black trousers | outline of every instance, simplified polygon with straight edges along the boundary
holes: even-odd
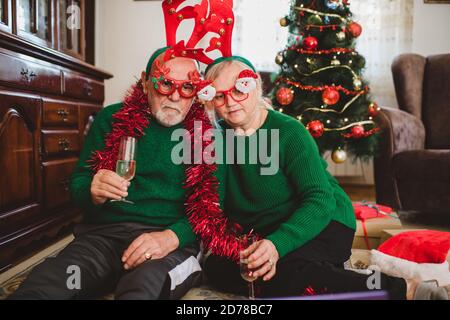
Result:
[[[121,223],[105,225],[79,225],[74,229],[75,240],[66,247],[57,257],[47,259],[35,268],[10,299],[15,300],[56,300],[79,299],[97,299],[107,293],[115,293],[115,299],[134,300],[179,299],[191,288],[201,282],[201,268],[197,260],[199,250],[197,246],[188,247],[174,251],[163,259],[147,261],[135,269],[125,273],[121,259],[123,253],[140,234],[162,230],[147,225],[135,223]],[[75,275],[74,270],[79,270],[79,287],[73,276]]]
[[[353,230],[333,220],[316,238],[279,260],[277,264],[277,272],[274,278],[267,282],[258,280],[255,285],[256,295],[260,297],[284,297],[305,295],[308,288],[312,288],[316,294],[331,294],[351,292],[369,292],[373,287],[367,284],[377,284],[370,279],[371,275],[365,275],[344,269],[344,263],[351,257],[351,250],[354,234]],[[217,289],[243,295],[248,295],[248,284],[240,276],[239,266],[235,263],[217,256],[209,256],[205,261],[204,272],[209,282]],[[389,292],[390,299],[397,300],[406,300],[406,284],[405,280],[378,273],[380,277],[379,289]]]

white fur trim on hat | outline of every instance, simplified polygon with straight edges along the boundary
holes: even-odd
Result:
[[[441,264],[423,263],[417,263],[385,254],[377,250],[371,250],[371,264],[381,269],[379,271],[388,275],[405,279],[416,279],[422,281],[437,280],[440,286],[445,286],[450,285],[450,273],[448,260]]]

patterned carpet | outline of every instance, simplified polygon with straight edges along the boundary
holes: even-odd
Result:
[[[5,273],[0,276],[0,300],[4,300],[15,291],[35,266],[36,266],[42,262],[47,258],[56,256],[66,245],[72,241],[73,237],[67,237],[67,238],[44,250],[35,256],[29,259],[23,263]],[[183,300],[242,300],[247,299],[244,297],[216,291],[205,285],[197,288],[194,288],[187,293]],[[354,250],[352,258],[352,263],[353,267],[360,269],[366,268],[370,259],[370,253],[365,250]],[[101,298],[101,300],[113,300],[114,296],[110,295]]]
[[[0,274],[0,300],[4,300],[16,290],[33,268],[42,262],[47,258],[56,256],[66,245],[72,241],[73,237],[68,237],[42,251],[38,254],[3,274]],[[247,299],[244,297],[216,291],[205,285],[191,290],[186,294],[183,300],[242,300]],[[368,267],[370,259],[370,251],[364,250],[354,249],[351,259],[351,266],[356,269],[365,269]],[[114,295],[107,295],[109,296],[102,297],[101,300],[114,300]],[[448,286],[450,296],[450,285],[449,288]]]
[[[36,266],[43,262],[47,258],[54,257],[69,243],[74,239],[71,235],[34,256],[26,261],[3,274],[0,274],[0,300],[4,300],[16,290],[22,282],[33,269]],[[201,286],[201,287],[191,289],[183,299],[184,300],[242,300],[246,298],[230,294],[215,291],[207,286]],[[109,295],[107,296],[101,297],[101,300],[114,300],[114,295]]]

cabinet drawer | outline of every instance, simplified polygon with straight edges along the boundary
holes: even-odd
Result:
[[[43,151],[46,156],[50,156],[59,155],[64,156],[68,154],[78,153],[80,150],[79,133],[77,130],[69,131],[49,131],[46,130],[42,131],[43,143]]]
[[[0,77],[0,82],[7,86],[29,90],[34,90],[47,93],[61,94],[61,89],[62,79],[60,70],[43,64],[39,64],[31,61],[17,58],[4,53],[0,51],[0,64],[1,68]]]
[[[55,126],[60,127],[78,127],[78,119],[79,113],[77,105],[68,104],[59,102],[44,101],[43,106],[43,125],[53,127]]]
[[[101,82],[79,75],[71,73],[64,73],[64,91],[65,95],[77,98],[99,102],[103,102],[104,98],[104,86]]]
[[[46,209],[52,209],[66,205],[70,203],[70,179],[77,162],[77,159],[73,158],[72,159],[43,163],[44,179],[44,201]]]

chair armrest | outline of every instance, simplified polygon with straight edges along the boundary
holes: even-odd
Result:
[[[422,150],[425,148],[425,127],[420,119],[402,110],[388,107],[382,107],[379,115],[377,118],[377,122],[382,130],[382,150],[380,147],[380,153],[390,154],[391,157],[403,151]]]
[[[383,107],[375,120],[382,130],[381,138],[379,142],[378,153],[374,160],[375,183],[377,202],[397,209],[401,208],[401,204],[399,196],[392,166],[392,160],[395,155],[401,152],[411,150],[423,150],[425,146],[425,129],[422,121],[418,118],[402,110],[388,107]]]

